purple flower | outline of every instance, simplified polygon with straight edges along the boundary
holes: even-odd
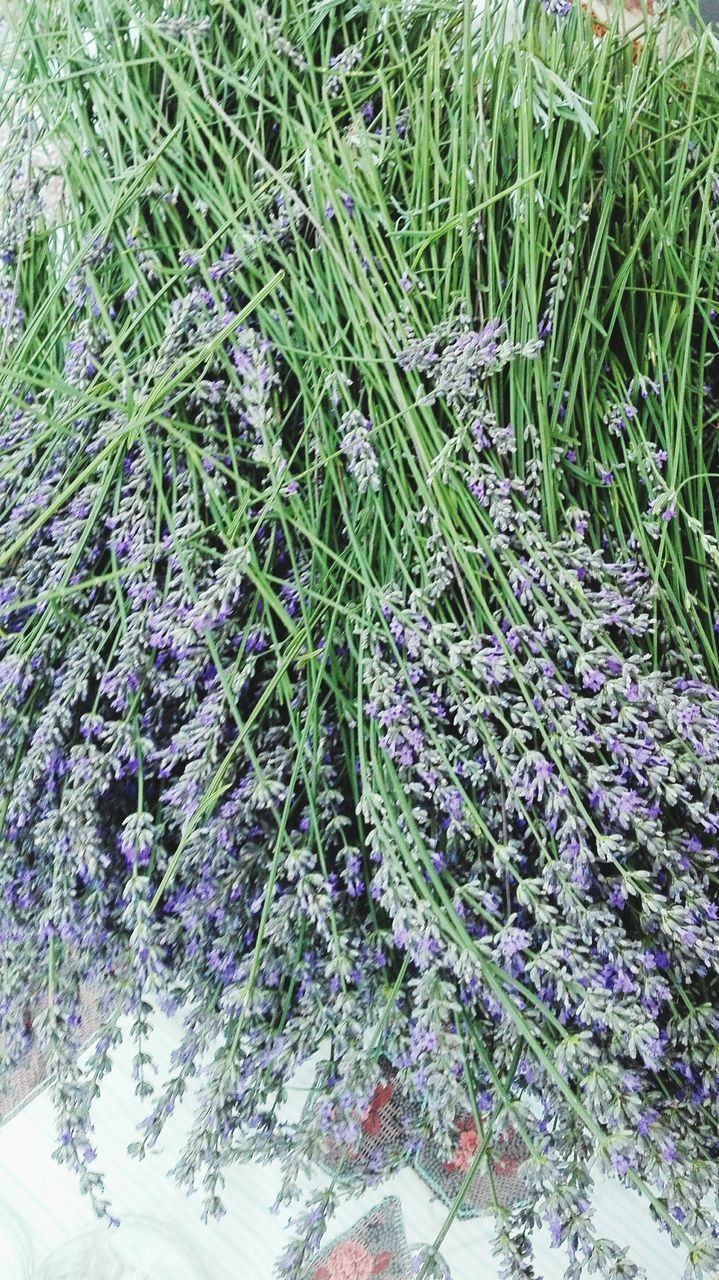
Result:
[[[549,15],[563,18],[568,16],[572,8],[571,0],[541,0],[542,6]]]
[[[590,668],[583,672],[582,681],[585,688],[595,692],[599,691],[605,685],[605,678],[603,674],[596,669]]]
[[[612,889],[608,900],[611,906],[619,910],[623,910],[626,903],[626,900],[623,892],[619,884],[612,887]]]

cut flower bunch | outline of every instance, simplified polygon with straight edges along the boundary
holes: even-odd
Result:
[[[712,41],[699,27],[672,50],[651,27],[638,54],[618,26],[597,42],[588,12],[529,0],[518,15],[465,3],[322,6],[291,0],[254,5],[33,0],[12,5],[1,108],[6,140],[0,176],[0,506],[0,1085],[27,1051],[27,1008],[49,1059],[59,1150],[103,1214],[110,1212],[92,1141],[92,1103],[123,1034],[136,1040],[136,1086],[148,1110],[134,1153],[150,1150],[182,1101],[195,1115],[175,1174],[220,1214],[225,1168],[236,1159],[281,1159],[284,1204],[329,1143],[351,1145],[389,1067],[420,1134],[433,1134],[448,1165],[472,1115],[472,1163],[490,1160],[508,1121],[524,1142],[526,1196],[495,1211],[502,1276],[534,1278],[531,1233],[542,1222],[569,1252],[567,1276],[639,1277],[643,1272],[591,1223],[592,1170],[597,1167],[643,1193],[694,1277],[716,1275],[719,1064],[719,691],[716,476],[719,81]],[[318,1250],[343,1179],[296,1212],[296,1240],[277,1266],[300,1277]],[[315,1053],[328,1060],[316,1083],[321,1104],[291,1126],[281,1112],[292,1074]],[[185,1020],[169,1076],[158,1077],[147,1045],[156,1006]],[[81,1055],[80,1006],[86,989],[102,990],[104,1025],[91,1054]]]

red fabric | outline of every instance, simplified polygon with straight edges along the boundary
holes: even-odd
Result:
[[[338,1243],[334,1248],[325,1262],[313,1273],[313,1280],[370,1280],[371,1276],[380,1274],[386,1270],[392,1261],[392,1254],[384,1252],[374,1255],[359,1241],[348,1240]]]
[[[455,1170],[465,1173],[469,1171],[470,1167],[480,1145],[480,1139],[474,1119],[470,1118],[462,1128],[453,1158],[442,1166],[448,1171]]]
[[[361,1124],[363,1131],[370,1136],[375,1137],[380,1134],[383,1121],[382,1112],[392,1098],[395,1090],[394,1084],[388,1083],[376,1087],[369,1105],[362,1117]]]

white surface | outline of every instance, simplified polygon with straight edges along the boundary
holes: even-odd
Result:
[[[129,1158],[125,1149],[134,1136],[133,1125],[148,1109],[134,1097],[130,1080],[131,1044],[120,1051],[96,1107],[97,1164],[107,1175],[107,1187],[121,1228],[113,1231],[98,1223],[71,1174],[51,1159],[55,1143],[51,1104],[46,1093],[40,1094],[0,1130],[0,1280],[273,1280],[273,1265],[288,1243],[285,1214],[276,1216],[268,1212],[280,1186],[277,1169],[244,1164],[228,1170],[225,1200],[229,1211],[222,1221],[202,1225],[199,1198],[187,1198],[166,1174],[183,1140],[182,1112],[175,1115],[159,1150],[142,1162]],[[682,1258],[657,1231],[640,1199],[613,1183],[601,1183],[596,1196],[597,1226],[631,1248],[631,1258],[645,1267],[650,1280],[680,1280]],[[444,1223],[445,1212],[411,1170],[405,1170],[378,1188],[340,1206],[330,1235],[338,1234],[387,1194],[400,1196],[409,1242],[432,1242]],[[491,1219],[455,1222],[441,1248],[455,1280],[494,1280],[498,1273],[491,1251]],[[542,1235],[538,1242],[539,1271],[545,1280],[560,1280],[566,1260]],[[160,1066],[166,1062],[177,1039],[177,1027],[163,1020],[156,1029],[151,1047]],[[292,1111],[301,1107],[309,1080],[292,1091]]]

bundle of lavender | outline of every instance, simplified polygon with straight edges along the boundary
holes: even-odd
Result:
[[[656,1218],[687,1255],[687,1277],[711,1276],[716,1265],[717,1041],[719,694],[716,690],[716,515],[713,496],[717,145],[713,121],[719,85],[709,46],[667,67],[649,34],[639,57],[618,37],[594,43],[589,16],[529,7],[511,31],[477,18],[470,5],[376,5],[318,16],[306,1],[259,6],[115,2],[102,13],[83,3],[51,23],[40,2],[16,11],[0,224],[3,305],[0,652],[0,1040],[7,1079],[26,1051],[26,1009],[47,1059],[58,1115],[58,1156],[75,1168],[100,1213],[110,1212],[92,1141],[92,1103],[123,1034],[136,1039],[136,1085],[149,1111],[134,1151],[142,1156],[191,1092],[196,1115],[175,1174],[219,1214],[225,1167],[240,1157],[283,1161],[282,1202],[295,1200],[298,1174],[356,1140],[390,1072],[414,1125],[414,1149],[429,1136],[448,1161],[472,1126],[472,1167],[493,1169],[508,1123],[522,1141],[524,1196],[495,1206],[503,1275],[533,1277],[531,1234],[542,1221],[569,1250],[568,1276],[639,1277],[626,1252],[591,1226],[591,1173],[596,1164],[648,1196]],[[329,1189],[302,1210],[281,1273],[299,1277],[317,1251],[342,1181],[342,1161]],[[170,1077],[158,1079],[147,1044],[155,1005],[185,1018]],[[320,1050],[319,1103],[290,1126],[281,1110],[293,1072]],[[89,1061],[80,1056],[82,992],[103,992],[103,1028]],[[396,1154],[363,1170],[374,1181],[390,1170]]]

